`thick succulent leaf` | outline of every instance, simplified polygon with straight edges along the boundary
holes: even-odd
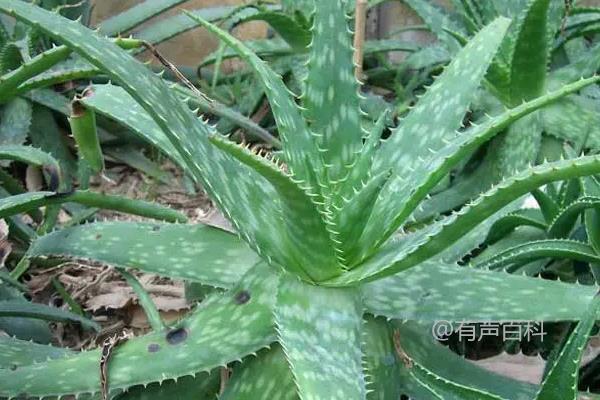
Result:
[[[507,266],[513,263],[522,263],[545,258],[577,260],[585,262],[596,263],[600,262],[600,256],[597,255],[592,247],[584,243],[572,240],[562,239],[548,239],[525,243],[514,246],[496,254],[490,258],[481,260],[476,264],[476,268],[489,269],[499,269]]]
[[[105,195],[97,193],[84,191],[76,191],[67,193],[43,192],[29,192],[0,199],[0,218],[4,218],[44,206],[74,202],[91,207],[109,209],[125,213],[172,222],[184,222],[188,219],[182,214],[169,208],[157,204],[139,200],[134,200],[118,196],[110,195]]]
[[[335,227],[337,233],[335,237],[338,243],[338,248],[342,250],[344,255],[352,254],[358,248],[361,236],[372,212],[378,196],[389,178],[389,173],[383,173],[374,177],[360,188],[355,188],[356,192],[350,199],[342,198],[341,204],[337,205],[339,209],[335,214],[332,223]],[[350,260],[343,259],[345,263]]]
[[[27,93],[22,96],[35,103],[34,110],[39,105],[49,108],[46,111],[52,110],[67,116],[70,111],[70,100],[66,97],[50,89],[38,89]],[[33,120],[37,119],[37,115]]]
[[[261,249],[267,253],[266,257],[279,257],[278,240],[276,234],[280,229],[279,211],[274,202],[261,201],[267,198],[276,199],[277,195],[263,178],[216,149],[208,141],[208,136],[214,132],[208,125],[197,119],[160,78],[152,74],[142,63],[138,62],[113,43],[94,34],[77,22],[71,22],[27,3],[0,0],[0,10],[14,16],[18,19],[34,25],[39,29],[61,41],[94,65],[104,70],[108,76],[118,82],[146,111],[162,129],[185,162],[189,173],[202,182],[205,189],[234,224],[239,232],[256,250]],[[294,129],[294,137],[301,136]]]
[[[280,195],[285,221],[289,243],[286,249],[284,267],[300,274],[305,279],[320,281],[329,277],[338,275],[343,271],[336,258],[336,254],[326,226],[316,206],[311,199],[311,196],[318,196],[309,189],[303,188],[290,177],[282,172],[278,165],[271,161],[258,156],[235,143],[216,135],[211,137],[211,142],[243,163],[248,165],[270,182]]]
[[[535,189],[532,194],[538,204],[546,222],[549,224],[553,221],[560,211],[560,207],[556,200],[547,193],[539,189]]]
[[[374,314],[401,320],[434,321],[546,321],[577,320],[581,318],[587,306],[597,291],[596,287],[569,284],[541,279],[452,265],[436,260],[432,260],[387,278],[366,284],[361,289],[367,311]]]
[[[77,163],[68,144],[64,133],[58,124],[52,112],[52,107],[48,107],[48,102],[56,103],[58,107],[58,101],[65,99],[54,91],[50,91],[54,96],[45,91],[40,91],[35,93],[34,97],[41,100],[40,103],[45,103],[43,107],[41,104],[34,104],[33,111],[33,120],[29,134],[29,138],[33,146],[52,155],[60,164],[61,170],[65,185],[65,190],[71,190],[70,183],[77,173]],[[70,107],[68,102],[64,104],[66,113]]]
[[[250,356],[243,360],[242,364],[238,365],[233,369],[232,376],[228,382],[226,388],[219,397],[220,400],[254,399],[257,400],[294,400],[298,399],[297,389],[285,355],[280,345],[275,344],[269,349],[262,350],[257,356]]]
[[[366,395],[362,366],[360,345],[363,307],[357,289],[332,289],[306,284],[291,276],[286,276],[281,278],[275,311],[275,319],[280,342],[286,355],[296,382],[300,400],[341,398],[348,399],[364,399]]]
[[[593,75],[597,71],[600,66],[600,43],[597,43],[581,54],[578,58],[574,59],[568,64],[549,73],[548,80],[548,86],[553,89],[570,82],[572,82],[583,77],[587,77]]]
[[[596,101],[582,96],[573,95],[559,101],[542,110],[541,117],[544,131],[548,134],[560,139],[568,141],[584,148],[589,148],[596,151],[600,150],[600,119],[598,106]]]
[[[600,253],[600,211],[597,209],[590,210],[585,210],[585,226],[588,239],[589,243],[597,254]]]
[[[295,51],[302,52],[309,46],[312,38],[310,32],[293,18],[285,13],[274,11],[265,11],[255,10],[257,11],[235,22],[240,23],[251,21],[264,21],[270,25]]]
[[[32,258],[45,257],[52,257],[87,260],[112,265],[119,268],[133,268],[149,273],[197,282],[216,287],[230,288],[259,260],[258,256],[233,234],[205,225],[188,225],[138,222],[115,221],[113,222],[100,222],[63,229],[37,238],[28,249],[27,256]]]
[[[0,159],[5,159],[22,162],[39,167],[44,167],[53,168],[57,173],[59,170],[59,165],[56,159],[51,155],[37,148],[29,146],[13,145],[0,145]]]
[[[370,169],[374,159],[376,152],[379,148],[383,135],[389,123],[390,112],[389,109],[384,109],[378,117],[363,144],[354,166],[349,172],[349,176],[339,189],[337,193],[337,200],[332,203],[334,214],[337,218],[341,217],[340,212],[336,207],[340,207],[336,202],[345,201],[356,196],[358,188],[364,186],[364,182],[373,179],[370,173]]]
[[[365,379],[367,383],[367,399],[374,400],[399,399],[401,394],[401,383],[398,378],[400,371],[400,361],[394,347],[393,338],[393,331],[391,326],[384,318],[376,318],[367,314],[365,323],[363,327],[362,342],[363,360]]]
[[[170,9],[186,1],[184,0],[153,0],[155,1],[143,2],[119,14],[113,16],[108,19],[101,22],[98,26],[99,32],[105,35],[115,35],[123,33],[133,28],[157,15]]]
[[[68,349],[46,345],[39,344],[6,336],[0,336],[0,369],[6,368],[13,369],[27,365],[33,364],[39,362],[44,362],[50,359],[55,359],[62,358],[76,354]]]
[[[454,382],[434,373],[417,362],[411,360],[411,365],[407,368],[411,377],[430,393],[432,399],[446,400],[450,398],[455,397],[465,400],[506,400],[488,392]]]
[[[600,197],[583,196],[575,201],[571,202],[557,214],[555,218],[548,228],[548,235],[554,238],[567,237],[573,228],[580,214],[587,209],[597,209],[600,205]]]
[[[202,112],[211,114],[222,118],[246,130],[248,134],[256,137],[279,148],[281,143],[267,131],[252,120],[234,109],[226,106],[213,99],[209,100],[200,97],[185,87],[177,84],[171,88],[179,93],[184,100],[188,102],[189,106]],[[17,93],[25,93],[38,88],[42,88],[61,83],[75,80],[92,78],[102,73],[98,68],[80,59],[65,62],[29,80],[17,88]],[[122,88],[112,85],[97,85],[93,86],[98,92],[93,94],[96,98],[93,102],[99,104],[97,107],[103,106],[102,110],[112,110],[112,102],[105,103],[101,100],[108,95],[113,102],[116,97],[120,102],[134,104],[136,111],[146,113]],[[156,126],[156,130],[160,131],[160,127]],[[111,114],[106,111],[102,114]],[[116,115],[124,114],[116,112]]]
[[[7,318],[0,318],[0,329],[10,336],[23,340],[31,340],[40,343],[47,344],[51,342],[53,335],[46,320],[12,317]],[[0,301],[20,301],[28,304],[28,301],[20,290],[12,286],[6,285],[0,285]]]
[[[219,391],[220,385],[220,374],[215,370],[208,373],[201,373],[194,376],[185,376],[176,380],[171,380],[163,382],[150,384],[145,386],[141,385],[130,388],[124,393],[115,398],[118,400],[187,400],[191,398],[204,399],[215,399]]]
[[[494,167],[495,182],[504,177],[508,177],[526,168],[535,162],[540,148],[542,133],[542,129],[538,112],[522,117],[508,128],[506,133],[498,138],[498,142],[494,144],[493,152],[491,156]]]
[[[4,101],[14,96],[15,90],[20,84],[33,77],[45,71],[57,63],[67,58],[71,52],[71,50],[63,46],[59,46],[42,53],[22,65],[18,68],[4,75],[0,76],[0,98]]]
[[[491,228],[486,241],[492,243],[502,238],[520,226],[529,226],[538,228],[545,231],[547,226],[543,217],[539,209],[521,209],[523,210],[518,210],[503,217],[494,223]]]
[[[262,264],[254,268],[243,278],[238,286],[224,294],[216,294],[203,301],[194,312],[168,330],[130,339],[113,350],[108,371],[111,390],[124,389],[132,386],[164,381],[213,369],[239,359],[275,341],[272,315],[278,278],[267,265]],[[79,353],[72,357],[40,363],[12,370],[0,368],[0,396],[15,397],[22,394],[32,397],[53,396],[100,392],[99,362],[102,352],[98,349]]]
[[[526,13],[519,19],[510,68],[510,99],[513,106],[519,104],[523,101],[530,100],[542,94],[545,85],[546,71],[550,49],[547,32],[548,14],[550,0],[535,0],[530,3]]]
[[[0,120],[0,145],[21,145],[26,141],[32,120],[32,109],[31,105],[26,99],[16,98],[7,103],[2,109]]]
[[[199,23],[229,46],[236,50],[242,59],[250,64],[262,82],[278,127],[279,133],[284,146],[284,152],[285,158],[294,176],[298,179],[310,185],[316,190],[317,184],[310,176],[306,164],[308,159],[309,169],[311,164],[317,167],[321,167],[320,157],[304,120],[291,94],[280,77],[263,61],[259,58],[239,40],[200,17],[189,13],[188,16]]]
[[[600,296],[597,294],[591,303],[582,319],[576,326],[548,371],[535,398],[541,400],[556,400],[577,399],[577,392],[580,362],[589,336],[599,316],[600,304]]]
[[[30,318],[52,321],[80,323],[83,328],[89,329],[100,330],[100,325],[97,323],[81,316],[65,310],[36,303],[26,302],[15,300],[10,300],[6,301],[0,301],[0,317],[4,318],[9,317]]]
[[[469,156],[481,145],[515,121],[553,101],[598,81],[598,78],[589,78],[564,87],[560,90],[552,92],[519,106],[470,129],[456,136],[444,146],[421,161],[412,171],[408,177],[397,175],[392,177],[384,189],[366,228],[361,239],[362,245],[357,247],[362,251],[371,251],[392,235],[418,206],[441,179],[451,172],[452,167],[465,158]],[[385,227],[385,233],[381,235],[382,227]]]
[[[19,84],[15,90],[16,94],[22,94],[35,89],[48,87],[62,83],[77,80],[89,79],[102,74],[101,70],[82,59],[78,57],[74,57],[61,62],[50,68]],[[65,48],[71,51],[67,46],[61,46],[57,48]]]
[[[479,367],[467,360],[462,358],[445,346],[439,343],[432,333],[431,324],[423,325],[410,322],[402,324],[396,323],[392,324],[398,331],[398,341],[401,348],[413,361],[418,363],[434,373],[460,385],[469,386],[488,392],[505,399],[516,400],[529,400],[533,398],[536,390],[536,386],[499,375]],[[404,390],[404,394],[419,400],[431,400],[431,394],[409,376],[410,369],[403,364],[399,379]],[[444,400],[463,400],[463,397],[445,393]]]
[[[408,172],[419,164],[419,159],[427,157],[430,151],[437,151],[444,146],[444,141],[453,138],[461,125],[463,117],[505,33],[510,21],[502,17],[486,27],[463,48],[444,72],[429,89],[416,106],[393,132],[391,137],[383,145],[375,160],[375,170],[393,169],[399,176],[406,176]],[[412,149],[402,151],[397,149]]]
[[[353,50],[346,14],[340,11],[340,7],[349,0],[315,2],[316,10],[314,15],[313,38],[308,64],[309,72],[302,100],[306,115],[323,159],[330,186],[334,186],[348,175],[348,168],[352,166],[362,146],[362,132],[360,124],[359,100],[358,93],[359,85],[354,75]]]
[[[372,257],[356,268],[323,284],[335,286],[351,284],[393,274],[416,265],[436,255],[494,213],[514,200],[528,193],[534,189],[550,182],[600,173],[600,156],[586,156],[574,159],[554,162],[531,168],[502,182],[485,193],[472,203],[462,208],[459,212],[444,218],[420,230],[400,237],[386,244]]]

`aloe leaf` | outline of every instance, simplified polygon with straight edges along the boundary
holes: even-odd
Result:
[[[60,46],[42,53],[20,67],[4,75],[0,76],[0,92],[3,99],[9,98],[14,90],[23,82],[47,70],[57,63],[67,58],[72,51],[64,46]]]
[[[20,145],[25,142],[32,122],[32,109],[31,105],[26,99],[16,98],[7,103],[3,109],[2,108],[0,123],[0,144],[5,145],[9,144]]]
[[[571,202],[557,214],[555,218],[550,225],[548,229],[548,236],[555,238],[565,237],[570,233],[574,226],[579,215],[587,209],[595,209],[600,207],[600,197],[583,196],[575,201]]]
[[[29,192],[0,199],[0,218],[3,218],[44,206],[74,202],[88,206],[113,210],[134,215],[138,215],[171,222],[185,222],[187,219],[183,214],[158,204],[111,195],[103,195],[98,193],[82,191],[75,191],[66,193],[44,192]]]
[[[488,140],[518,119],[562,97],[598,81],[599,78],[589,78],[570,85],[565,86],[562,90],[555,91],[519,106],[470,129],[458,135],[444,146],[420,162],[411,172],[408,176],[397,175],[392,177],[387,185],[383,190],[374,213],[371,218],[362,236],[360,249],[367,252],[376,247],[393,234],[425,198],[438,182],[451,171],[451,168]],[[386,227],[386,233],[382,235],[374,232],[380,232],[382,226]],[[379,241],[373,244],[373,240]]]
[[[92,172],[98,174],[104,170],[104,160],[99,138],[96,120],[96,115],[94,111],[84,106],[80,99],[76,98],[71,104],[72,112],[68,119],[72,135],[75,140],[80,158],[84,160],[89,166]]]
[[[73,60],[65,61],[71,54],[72,50],[65,46],[58,46],[41,53],[24,63],[18,68],[0,77],[0,101],[5,101],[27,90],[38,87],[42,87],[39,83],[36,85],[29,85],[24,83],[27,82],[42,80],[47,87],[53,83],[48,81],[47,75],[54,76],[65,69],[64,65],[61,68],[61,64],[65,64],[71,65],[71,70],[82,64],[81,60]],[[131,49],[140,47],[142,42],[138,40],[117,38],[113,41],[121,47],[125,49]],[[72,79],[78,79],[77,74],[71,74]],[[39,77],[46,76],[45,79]]]
[[[113,43],[94,34],[76,22],[71,22],[27,3],[0,0],[0,9],[22,21],[34,24],[37,28],[61,41],[120,84],[146,111],[162,129],[185,162],[189,173],[202,182],[205,189],[229,218],[234,222],[239,233],[257,250],[269,257],[280,258],[279,238],[275,235],[280,229],[279,211],[272,202],[263,202],[261,207],[248,208],[247,204],[254,204],[256,199],[277,198],[276,194],[265,180],[216,149],[208,141],[208,136],[214,132],[207,124],[199,120],[177,97],[160,78],[154,75],[144,66]],[[294,137],[300,136],[295,128]]]
[[[578,144],[582,144],[584,148],[589,148],[595,150],[600,150],[600,118],[598,115],[598,107],[595,101],[581,96],[572,95],[542,110],[541,114],[544,131],[548,134],[557,138],[563,140]]]
[[[189,103],[191,107],[196,108],[203,112],[212,114],[228,120],[241,128],[247,130],[248,134],[256,137],[279,148],[282,144],[267,131],[249,118],[231,108],[224,105],[213,99],[209,100],[201,98],[185,87],[178,85],[171,87],[177,92]],[[69,81],[92,78],[103,72],[84,60],[77,59],[63,63],[31,79],[19,86],[16,90],[18,94],[24,94],[30,91]],[[124,102],[135,102],[124,90],[117,86],[111,85],[94,85],[96,99],[110,94],[112,101],[117,96]],[[104,110],[110,110],[111,103],[106,103]],[[144,112],[142,108],[136,104],[140,114]],[[104,104],[97,99],[93,103]]]
[[[33,146],[52,155],[59,163],[65,186],[65,190],[71,189],[70,183],[75,176],[77,169],[77,165],[66,140],[65,136],[61,130],[51,110],[38,104],[34,104],[33,111],[33,120],[29,134],[29,138]],[[51,96],[46,92],[38,94],[46,99]],[[58,96],[57,101],[62,98]]]
[[[318,184],[312,179],[311,180],[306,164],[308,158],[309,164],[317,167],[321,167],[320,157],[314,144],[310,133],[294,101],[292,96],[279,76],[240,41],[197,15],[188,13],[189,17],[199,23],[229,46],[236,50],[242,59],[249,63],[261,80],[270,103],[283,145],[285,158],[294,176],[298,179],[307,183],[316,189]]]
[[[160,331],[164,329],[165,325],[161,318],[160,314],[157,308],[149,294],[135,276],[124,270],[119,271],[137,295],[138,299],[138,303],[143,309],[147,319],[152,329],[156,331]]]
[[[533,113],[518,120],[510,126],[508,128],[506,133],[498,138],[498,143],[495,143],[496,147],[491,155],[495,169],[496,176],[496,181],[501,178],[510,176],[534,163],[539,152],[542,136],[542,129],[538,113]]]
[[[275,344],[269,349],[263,350],[255,356],[250,356],[239,365],[234,368],[232,376],[219,399],[226,400],[246,399],[283,400],[294,400],[298,399],[297,389],[294,380],[284,353],[280,345]]]
[[[469,386],[487,392],[505,399],[516,400],[530,400],[535,394],[536,386],[500,375],[486,370],[459,356],[444,345],[440,344],[432,334],[431,324],[418,324],[410,322],[402,324],[394,323],[393,326],[397,329],[398,341],[402,350],[415,362],[436,374],[463,386]],[[424,388],[410,376],[410,369],[401,363],[401,372],[399,376],[399,382],[402,386],[405,394],[417,399],[431,399],[431,393]],[[463,397],[446,392],[443,400],[463,400]]]
[[[587,305],[597,291],[596,287],[569,284],[541,279],[452,265],[437,260],[433,260],[384,279],[368,283],[361,288],[366,309],[373,314],[401,320],[441,321],[555,321],[580,319]],[[457,294],[457,287],[469,287]],[[452,304],[448,304],[448,299],[452,299]]]
[[[335,213],[332,223],[339,232],[334,236],[339,243],[337,247],[342,250],[344,255],[348,255],[352,256],[354,251],[359,245],[360,236],[367,224],[378,196],[389,178],[389,173],[383,173],[376,176],[359,188],[354,188],[355,194],[349,199],[342,198],[340,204],[333,206],[339,210]],[[344,262],[350,261],[344,259]]]
[[[214,295],[207,299],[191,314],[171,327],[168,331],[161,331],[130,339],[113,350],[109,371],[110,390],[115,392],[136,385],[143,385],[208,371],[243,357],[275,341],[272,315],[278,278],[269,267],[263,264],[256,267],[247,274],[239,285],[223,295]],[[22,394],[34,397],[92,394],[100,391],[99,361],[101,356],[101,349],[78,353],[72,357],[25,366],[16,370],[0,369],[0,396],[15,397]],[[218,341],[220,346],[213,346]]]
[[[560,208],[558,204],[550,195],[543,191],[539,189],[532,190],[532,195],[535,199],[538,204],[543,215],[548,225],[553,221],[560,211]]]
[[[80,323],[82,327],[89,329],[100,330],[100,325],[95,322],[76,314],[57,308],[35,303],[12,300],[7,301],[0,301],[0,317],[4,318],[8,317],[31,318],[51,321],[70,322]]]
[[[194,376],[187,376],[174,380],[131,387],[124,393],[115,398],[118,400],[186,400],[192,397],[200,399],[211,399],[216,398],[220,384],[220,376],[216,370],[208,373],[201,373]]]
[[[577,393],[579,370],[579,365],[589,336],[599,315],[600,305],[600,296],[596,295],[589,305],[582,319],[576,326],[551,366],[547,374],[542,382],[541,387],[535,398],[541,400],[554,400],[577,399]]]
[[[69,106],[70,102],[66,97],[50,89],[36,89],[29,92],[23,95],[23,97],[30,100],[34,103],[37,103],[33,106],[41,105],[49,109],[55,111],[64,115],[68,115],[69,111]]]
[[[566,83],[572,82],[583,77],[587,77],[593,75],[597,71],[600,66],[600,43],[597,43],[583,53],[577,58],[573,60],[568,64],[549,73],[548,78],[548,85],[550,88],[559,87]]]
[[[23,340],[32,341],[39,343],[47,344],[51,342],[53,335],[46,321],[38,319],[23,318],[17,317],[9,317],[5,318],[0,318],[0,329],[10,336]],[[0,301],[20,301],[28,305],[28,301],[20,291],[12,286],[6,285],[0,285]]]
[[[250,21],[264,21],[270,25],[294,50],[301,52],[307,48],[311,42],[312,36],[310,32],[301,25],[293,18],[286,14],[281,12],[271,11],[264,11],[256,10],[258,11],[240,19],[235,23],[242,23]]]
[[[401,398],[402,390],[401,384],[398,378],[400,371],[400,360],[398,360],[393,341],[393,333],[392,328],[388,322],[382,318],[377,318],[367,315],[363,327],[362,344],[364,372],[367,385],[367,399],[371,400],[382,399],[396,399]]]
[[[522,209],[509,214],[503,217],[494,223],[490,229],[486,242],[492,243],[502,238],[515,229],[521,226],[529,226],[538,228],[545,231],[547,227],[546,223],[539,209]]]
[[[182,95],[191,107],[197,108],[202,112],[215,115],[224,119],[234,124],[247,131],[248,135],[261,140],[271,145],[277,149],[281,149],[281,142],[268,131],[255,122],[250,118],[235,110],[213,99],[208,100],[198,96],[186,87],[178,85],[171,87],[177,92]],[[220,127],[217,124],[217,129]]]
[[[312,31],[313,35],[308,63],[309,73],[306,80],[305,91],[302,98],[306,116],[321,153],[330,185],[334,186],[348,175],[348,170],[353,164],[361,148],[363,134],[360,124],[359,99],[358,94],[359,85],[354,76],[353,50],[347,20],[344,13],[339,11],[340,2],[320,2],[316,4]],[[336,64],[336,68],[330,67]]]
[[[502,182],[456,213],[430,225],[414,233],[409,234],[383,246],[380,251],[358,267],[325,283],[329,285],[349,284],[361,281],[370,280],[395,273],[414,266],[439,253],[464,234],[468,232],[491,215],[515,199],[528,193],[532,190],[550,182],[600,173],[600,157],[594,156],[587,156],[574,159],[554,162],[531,168]]]
[[[102,74],[101,70],[95,67],[85,60],[78,57],[76,58],[71,58],[52,67],[20,83],[15,90],[15,94],[23,94],[35,89],[45,88],[62,83],[77,80],[90,79]],[[58,48],[64,48],[70,50],[67,46],[61,46]]]
[[[549,54],[549,49],[547,33],[548,15],[550,0],[534,0],[530,4],[525,14],[519,21],[510,66],[510,98],[513,106],[519,104],[523,101],[530,100],[542,94],[546,79],[546,71]]]
[[[411,365],[408,369],[411,377],[427,390],[434,399],[445,400],[449,398],[455,397],[466,400],[506,400],[490,393],[451,381],[435,373],[416,362],[412,361]]]
[[[465,46],[407,116],[384,144],[375,161],[375,170],[393,168],[398,175],[404,176],[419,163],[417,159],[428,157],[430,151],[437,151],[444,146],[444,141],[454,137],[456,131],[461,125],[463,117],[500,43],[509,24],[509,20],[500,18],[485,28]],[[399,152],[398,149],[410,149],[410,152]]]
[[[300,399],[331,398],[364,399],[366,395],[361,359],[360,342],[363,310],[358,292],[354,289],[330,289],[306,284],[291,276],[285,276],[280,283],[275,310],[275,318],[279,339],[291,368],[297,386]]]
[[[60,171],[58,161],[50,154],[37,148],[29,146],[11,145],[0,145],[0,159],[6,159],[25,163],[39,167],[46,167],[52,169],[57,173]]]
[[[271,161],[260,157],[233,142],[227,140],[215,135],[210,140],[215,146],[228,153],[260,174],[273,185],[280,195],[285,221],[289,243],[285,253],[286,261],[284,268],[288,268],[300,274],[305,279],[320,281],[340,274],[342,269],[337,260],[335,250],[326,225],[311,198],[319,195],[312,193],[310,188],[304,188],[294,182],[292,178],[283,173],[278,165]]]
[[[150,115],[137,104],[125,90],[117,86],[111,85],[94,85],[88,91],[89,94],[81,99],[83,104],[98,113],[112,119],[129,128],[143,140],[156,147],[180,166],[185,167],[185,161],[179,154],[171,143],[158,124],[156,124]]]
[[[533,241],[515,246],[498,253],[491,257],[478,262],[475,268],[490,269],[498,269],[517,262],[527,262],[543,258],[564,259],[568,259],[594,263],[600,262],[600,258],[590,246],[584,243],[565,239],[550,239],[546,240]]]
[[[5,368],[15,368],[40,362],[44,362],[50,359],[55,359],[67,357],[74,354],[76,354],[68,349],[46,345],[36,343],[5,336],[0,336],[0,369]]]
[[[157,15],[169,10],[184,2],[186,0],[153,0],[155,1],[143,2],[119,14],[113,16],[106,20],[101,22],[98,26],[100,32],[105,35],[114,35],[124,33]]]
[[[199,224],[193,225],[115,221],[82,225],[56,231],[40,237],[33,241],[27,253],[30,258],[51,257],[88,260],[111,265],[120,268],[132,268],[159,275],[188,280],[222,288],[230,288],[259,260],[258,256],[234,235],[216,228]]]
[[[144,174],[161,182],[161,183],[168,184],[174,179],[173,175],[168,171],[163,170],[157,161],[152,160],[145,155],[143,149],[141,149],[135,145],[118,145],[116,146],[105,147],[104,153],[109,157],[140,171]]]
[[[585,226],[588,239],[589,243],[592,247],[596,253],[600,253],[600,212],[596,209],[591,210],[585,210]]]

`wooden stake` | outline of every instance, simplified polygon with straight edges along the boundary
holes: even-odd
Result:
[[[354,56],[355,70],[355,75],[358,80],[362,82],[363,74],[364,44],[365,40],[366,28],[367,0],[356,0],[355,17],[355,29],[354,44],[355,52]]]

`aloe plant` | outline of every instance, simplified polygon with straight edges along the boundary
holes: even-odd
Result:
[[[421,16],[431,31],[435,33],[444,49],[450,54],[456,52],[469,36],[474,34],[484,25],[500,15],[514,18],[511,26],[486,76],[485,88],[472,108],[472,120],[476,122],[480,115],[486,114],[497,115],[507,107],[511,107],[533,97],[539,96],[544,90],[557,88],[575,78],[594,74],[600,65],[600,47],[596,44],[588,45],[584,39],[572,37],[565,42],[563,19],[570,26],[572,8],[566,7],[567,2],[540,0],[501,2],[491,1],[483,5],[470,1],[452,1],[453,12],[436,6],[427,0],[406,0],[408,4]],[[588,148],[596,149],[598,134],[595,121],[597,105],[589,90],[565,98],[511,126],[506,133],[492,142],[485,157],[473,157],[472,164],[466,164],[456,171],[453,186],[426,205],[422,217],[427,217],[460,205],[502,178],[531,163],[535,163],[540,150],[540,143],[543,136],[552,136],[578,145],[583,144]],[[576,108],[578,117],[569,117]],[[473,165],[479,164],[478,168],[473,171]]]
[[[383,141],[385,114],[369,132],[361,127],[359,84],[354,78],[345,1],[316,2],[306,86],[299,105],[273,70],[241,42],[193,13],[189,17],[219,37],[253,67],[270,101],[283,147],[282,155],[263,155],[228,140],[184,104],[175,90],[107,38],[25,2],[0,0],[0,10],[37,28],[82,57],[121,86],[124,92],[118,100],[128,106],[106,111],[128,127],[142,121],[152,136],[200,183],[234,226],[239,237],[208,226],[156,223],[100,222],[59,230],[35,239],[25,258],[55,257],[93,260],[123,269],[133,268],[220,287],[185,318],[166,328],[153,316],[155,331],[109,348],[110,358],[103,357],[100,349],[73,354],[51,351],[53,360],[32,362],[31,349],[19,342],[9,354],[2,353],[2,365],[18,365],[14,368],[0,368],[0,395],[36,397],[109,393],[112,397],[130,388],[155,393],[160,382],[169,394],[213,388],[205,373],[230,364],[235,370],[220,396],[224,398],[398,398],[401,393],[416,393],[416,398],[522,398],[536,391],[508,380],[500,389],[483,379],[458,379],[427,365],[410,335],[374,316],[414,322],[489,320],[581,321],[582,326],[557,360],[570,367],[554,369],[539,393],[557,387],[562,398],[574,398],[577,390],[573,364],[596,316],[598,288],[456,266],[456,261],[477,246],[499,211],[517,204],[520,197],[547,183],[600,173],[600,156],[587,156],[530,167],[505,180],[456,213],[419,227],[411,217],[432,189],[464,157],[522,117],[600,80],[594,76],[543,94],[472,127],[461,129],[461,122],[511,22],[501,17],[483,28],[462,50],[390,136]],[[17,199],[5,207],[6,215],[24,210]],[[108,364],[105,381],[98,372]]]

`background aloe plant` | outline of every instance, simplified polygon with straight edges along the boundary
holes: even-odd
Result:
[[[205,374],[233,362],[234,373],[221,396],[225,398],[398,398],[401,393],[416,398],[547,399],[576,397],[578,360],[598,313],[597,287],[570,284],[455,265],[478,244],[500,212],[515,206],[523,195],[552,182],[600,173],[600,157],[586,156],[528,167],[490,189],[457,212],[425,225],[415,225],[414,213],[441,179],[462,159],[518,121],[545,106],[598,81],[596,77],[576,81],[551,92],[535,94],[525,102],[462,130],[462,120],[501,43],[511,21],[499,17],[483,28],[464,47],[406,117],[387,135],[385,113],[366,131],[360,117],[359,83],[355,80],[346,1],[315,2],[309,63],[302,97],[297,101],[275,72],[242,43],[194,13],[187,16],[217,35],[253,68],[269,99],[282,145],[282,155],[262,155],[231,142],[189,108],[178,92],[107,38],[25,2],[0,0],[0,10],[52,37],[121,86],[112,102],[96,85],[81,100],[83,106],[103,112],[129,128],[145,134],[201,184],[238,231],[239,238],[209,226],[157,223],[110,222],[82,225],[53,232],[34,239],[25,259],[46,257],[81,258],[190,280],[219,288],[184,319],[166,328],[147,303],[155,331],[129,340],[115,348],[108,365],[108,383],[99,379],[101,349],[76,353],[29,345],[16,339],[1,340],[0,395],[36,397],[96,394],[107,384],[111,395],[136,396],[149,392],[169,397],[177,393],[214,392],[215,380]],[[499,321],[504,320],[579,321],[539,388],[496,377],[461,361],[423,334],[424,326],[438,320]],[[2,218],[53,201],[66,201],[64,195],[37,194],[7,198],[0,206]],[[67,200],[82,200],[75,191]]]
[[[579,35],[566,33],[576,20],[580,19],[579,9],[569,6],[569,2],[540,0],[536,1],[497,2],[493,1],[480,4],[469,1],[453,1],[454,10],[450,12],[426,0],[407,0],[408,4],[422,17],[429,28],[438,38],[440,43],[433,46],[451,54],[455,53],[468,36],[474,34],[482,26],[500,15],[511,18],[513,22],[486,76],[484,88],[473,105],[471,120],[476,121],[483,114],[497,115],[506,107],[511,107],[535,96],[550,88],[557,88],[576,77],[594,75],[600,61],[598,45],[591,45],[581,37],[584,27]],[[458,170],[451,188],[425,206],[423,217],[460,205],[508,174],[540,160],[540,144],[551,136],[570,141],[573,145],[596,149],[596,103],[595,88],[588,88],[580,94],[567,97],[515,124],[503,135],[494,140],[487,149],[487,155],[476,154],[470,165],[466,162],[462,173]],[[577,117],[570,117],[575,109]],[[586,9],[587,16],[591,10]]]

